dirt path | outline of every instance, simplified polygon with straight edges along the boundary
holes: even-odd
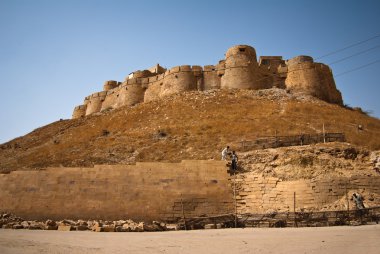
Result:
[[[188,231],[143,233],[104,233],[82,232],[42,231],[14,230],[0,230],[0,253],[4,254],[13,253],[107,253],[215,253],[332,253],[364,253],[368,254],[379,253],[380,245],[380,225],[368,225],[370,226],[350,227],[297,228],[269,229],[233,229]]]

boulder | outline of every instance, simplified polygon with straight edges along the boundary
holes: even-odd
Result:
[[[11,227],[14,229],[23,229],[23,226],[20,224],[15,224]]]
[[[58,230],[61,231],[69,231],[73,230],[73,227],[71,225],[67,225],[61,224],[58,226]]]
[[[115,226],[113,225],[107,225],[103,226],[103,232],[115,232]]]
[[[116,232],[127,232],[127,229],[125,228],[122,227],[124,226],[116,226],[115,229]]]
[[[29,227],[29,222],[27,221],[22,221],[20,224],[22,225],[24,229],[28,229]]]
[[[46,220],[45,225],[48,226],[56,226],[57,224],[55,221],[51,220]]]
[[[216,225],[214,224],[206,224],[204,227],[204,229],[216,229]]]
[[[77,225],[86,226],[88,226],[88,222],[87,222],[83,220],[78,220]]]
[[[102,223],[98,221],[94,221],[88,224],[92,226],[88,226],[90,227],[92,231],[98,232],[102,232],[103,231],[102,227]]]
[[[165,225],[166,229],[167,230],[179,230],[179,228],[177,224],[167,224]]]
[[[97,232],[103,232],[104,231],[103,227],[99,226],[94,226],[93,228],[92,226],[92,231]]]
[[[16,223],[14,223],[10,222],[12,223],[3,224],[2,227],[4,229],[12,229],[14,224]]]
[[[57,230],[58,228],[58,226],[56,222],[52,220],[47,220],[45,223],[45,230]]]
[[[117,227],[118,226],[122,226],[128,221],[122,220],[117,220],[119,221],[114,221],[113,224]]]
[[[144,232],[144,222],[141,222],[136,225],[138,226],[136,226],[134,231],[137,232]]]
[[[77,224],[78,223],[72,220],[65,219],[65,220],[60,221],[60,223],[58,224],[63,225],[61,224],[66,225],[76,226]]]
[[[79,225],[75,227],[77,231],[85,231],[89,229],[87,225]]]
[[[152,232],[156,231],[160,231],[157,226],[158,225],[152,224],[143,224],[143,231]]]
[[[28,229],[33,230],[41,230],[45,229],[45,224],[41,222],[33,221],[29,221],[29,225]]]

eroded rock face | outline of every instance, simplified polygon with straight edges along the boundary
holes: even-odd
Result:
[[[333,143],[331,144],[323,144],[260,150],[247,152],[240,155],[241,174],[237,176],[238,180],[237,197],[239,213],[262,213],[270,211],[286,212],[293,211],[293,206],[295,201],[297,211],[335,211],[340,210],[355,209],[356,205],[352,197],[354,193],[360,194],[364,199],[364,208],[380,206],[380,193],[377,187],[380,181],[380,172],[374,168],[374,161],[378,159],[376,151],[371,153],[366,149],[355,147],[347,143]]]
[[[240,159],[242,167],[247,171],[258,173],[267,176],[277,177],[283,180],[311,179],[320,176],[334,175],[335,176],[349,176],[361,172],[365,172],[372,175],[377,175],[370,163],[377,157],[371,156],[368,150],[356,147],[346,143],[332,143],[330,144],[322,144],[292,147],[285,147],[273,149],[268,149],[252,151],[241,154]]]

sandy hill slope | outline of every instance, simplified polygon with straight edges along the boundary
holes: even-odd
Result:
[[[275,88],[260,91],[246,90],[213,90],[202,92],[191,92],[170,96],[161,100],[94,114],[81,119],[58,121],[37,129],[26,135],[0,145],[0,170],[4,172],[29,168],[43,168],[49,166],[90,166],[96,164],[108,164],[131,163],[138,161],[179,161],[183,159],[220,159],[220,151],[227,143],[239,152],[241,140],[253,140],[259,137],[275,135],[297,135],[303,133],[310,134],[321,133],[323,124],[327,132],[343,132],[346,136],[347,142],[371,150],[380,149],[380,120],[352,110],[305,96],[289,94],[284,90]],[[362,125],[362,130],[358,130],[358,125]]]

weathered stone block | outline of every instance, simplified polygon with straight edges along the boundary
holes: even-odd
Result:
[[[70,225],[59,225],[58,228],[59,231],[69,231],[73,230],[73,227]]]

